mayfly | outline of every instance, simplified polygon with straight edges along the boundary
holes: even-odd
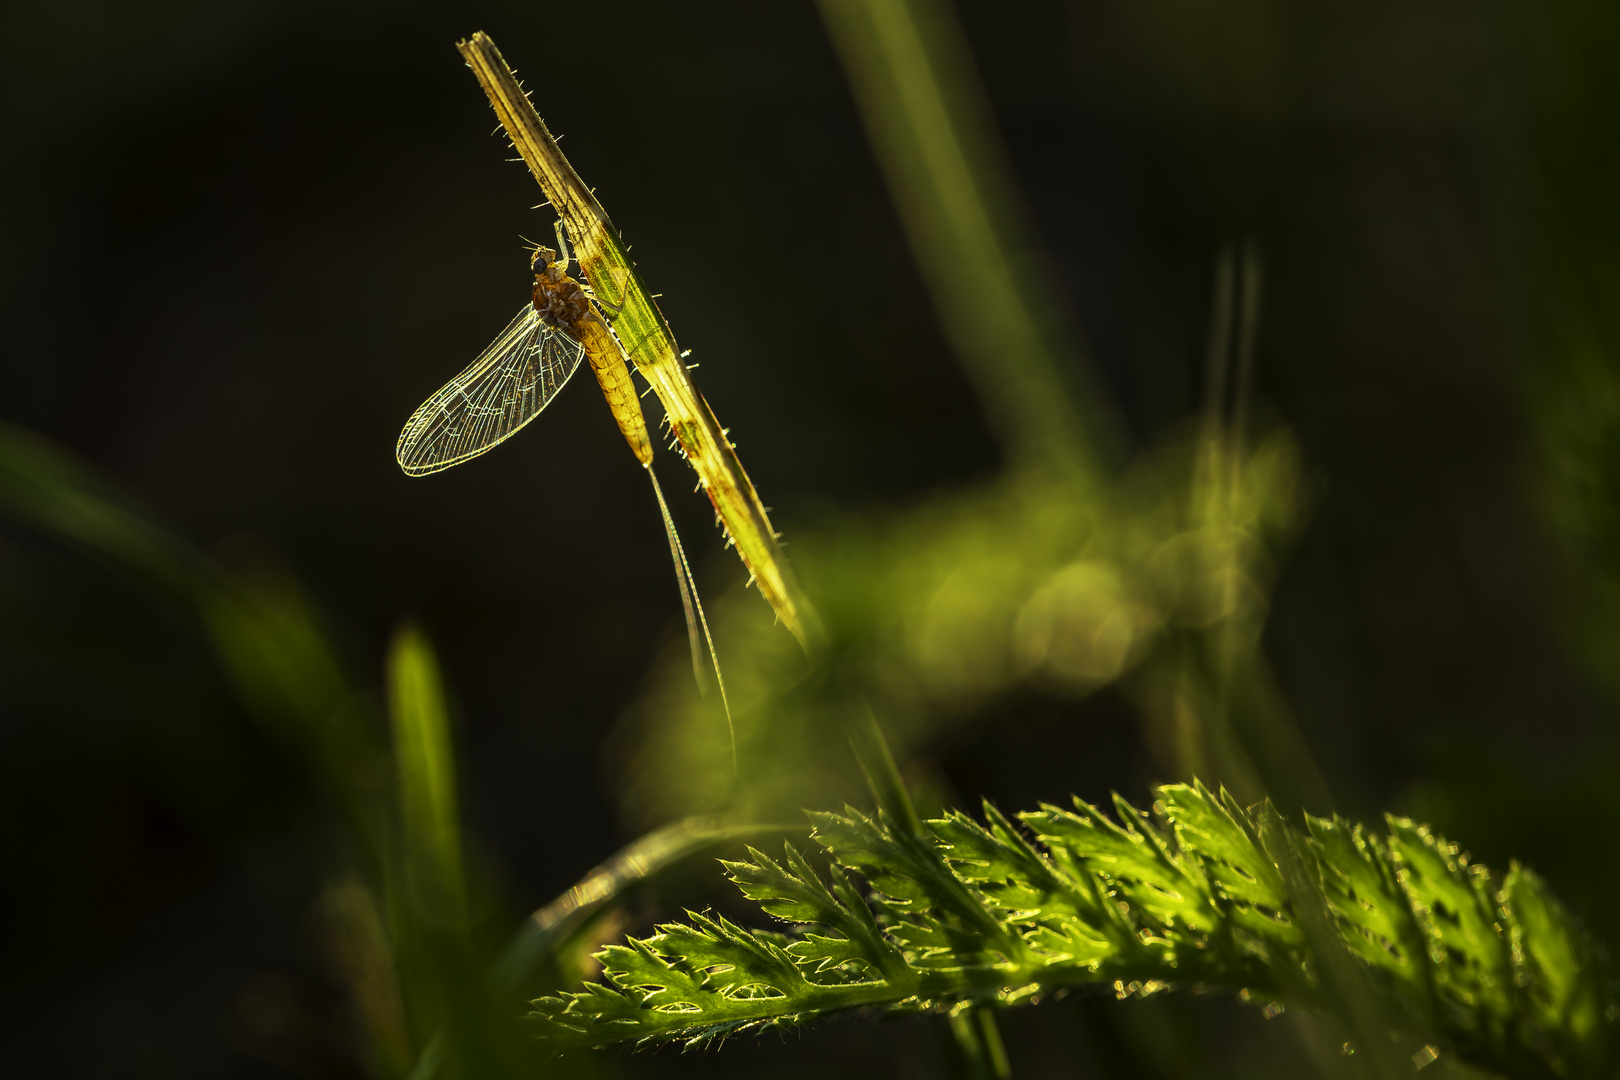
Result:
[[[670,329],[601,204],[566,159],[492,41],[480,32],[457,46],[488,97],[512,145],[529,168],[573,243],[574,261],[593,291],[596,310],[623,348],[615,353],[620,364],[628,356],[664,408],[667,426],[715,510],[718,521],[761,594],[808,654],[820,641],[820,623],[788,565],[764,505],[743,467],[729,436],[697,388]]]
[[[705,681],[698,636],[701,627],[730,726],[731,717],[714,645],[697,593],[695,581],[652,466],[652,445],[620,342],[597,310],[590,290],[567,274],[571,259],[562,224],[556,223],[557,249],[537,246],[530,263],[534,278],[530,301],[482,354],[413,413],[396,443],[396,459],[407,476],[430,475],[480,455],[509,438],[538,415],[568,381],[584,359],[588,359],[623,437],[651,480],[663,520],[685,612],[695,675],[701,687]]]
[[[396,445],[396,458],[407,476],[429,475],[476,457],[504,441],[538,415],[576,371],[582,359],[588,357],[620,430],[640,464],[650,468],[653,454],[642,411],[616,338],[596,311],[586,288],[569,276],[567,243],[559,223],[557,229],[558,249],[537,246],[530,264],[535,277],[530,300],[494,342],[470,365],[419,407],[408,421]]]

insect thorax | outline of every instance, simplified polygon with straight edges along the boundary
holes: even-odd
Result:
[[[578,337],[577,325],[591,312],[589,302],[581,286],[563,272],[549,268],[537,275],[532,294],[533,305],[544,323]]]

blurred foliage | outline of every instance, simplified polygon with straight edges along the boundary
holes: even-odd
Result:
[[[383,748],[312,610],[295,581],[262,558],[232,571],[206,561],[148,518],[112,485],[50,443],[15,427],[0,424],[0,502],[6,515],[72,544],[193,608],[243,703],[271,737],[324,774],[351,817],[356,833],[374,859],[380,856],[382,780],[378,774]]]
[[[1328,809],[1327,793],[1305,744],[1275,692],[1258,646],[1277,556],[1301,518],[1297,451],[1283,431],[1251,449],[1245,430],[1260,290],[1258,261],[1246,247],[1240,275],[1230,250],[1217,266],[1205,417],[1188,443],[1145,458],[1118,478],[1112,410],[1098,392],[1043,279],[1019,270],[1016,253],[1030,250],[1015,180],[1010,176],[962,29],[939,0],[828,0],[821,8],[938,310],[1010,457],[1005,475],[979,490],[943,495],[872,521],[840,521],[823,534],[794,537],[793,558],[827,622],[827,645],[806,662],[778,644],[744,605],[729,605],[720,613],[718,636],[737,705],[738,769],[717,743],[713,709],[683,693],[672,665],[637,716],[625,806],[652,821],[683,813],[731,813],[746,821],[852,798],[836,719],[870,705],[904,757],[945,721],[966,717],[1020,686],[1080,696],[1128,676],[1125,691],[1142,711],[1166,771],[1184,778],[1199,773],[1253,801],[1268,793],[1288,804]]]
[[[717,639],[734,701],[740,766],[734,775],[719,707],[690,692],[690,668],[671,658],[627,741],[635,747],[626,794],[626,811],[655,820],[684,813],[730,813],[747,820],[774,820],[797,809],[856,797],[839,720],[864,701],[877,712],[901,756],[935,736],[938,725],[975,716],[993,698],[1026,684],[1054,694],[1084,695],[1122,678],[1149,718],[1170,768],[1199,768],[1255,798],[1262,791],[1250,750],[1216,699],[1215,671],[1253,663],[1277,550],[1297,522],[1297,456],[1292,440],[1280,433],[1244,458],[1233,489],[1218,497],[1193,479],[1229,463],[1214,445],[1184,449],[1142,464],[1115,489],[1098,494],[1041,476],[1015,476],[984,490],[943,496],[888,520],[835,521],[821,535],[796,537],[793,557],[827,624],[827,650],[808,662],[747,596],[717,606]],[[1278,774],[1279,792],[1299,785]]]
[[[1558,72],[1537,133],[1545,228],[1540,247],[1552,270],[1543,360],[1528,388],[1543,453],[1535,491],[1566,546],[1570,571],[1577,579],[1571,588],[1569,644],[1616,698],[1620,696],[1620,555],[1620,206],[1613,195],[1620,183],[1620,153],[1611,134],[1620,126],[1620,76],[1611,60],[1620,42],[1620,16],[1609,5],[1562,0],[1551,6],[1556,32],[1548,62]]]
[[[370,1072],[383,1077],[481,1077],[533,1075],[538,1054],[514,1022],[521,993],[549,990],[583,973],[558,968],[553,957],[587,953],[596,927],[587,919],[542,918],[550,934],[506,945],[501,909],[486,895],[471,900],[464,861],[450,721],[435,655],[420,630],[401,629],[389,654],[387,677],[392,742],[383,740],[376,717],[343,669],[296,581],[264,559],[230,570],[196,554],[150,519],[116,488],[48,442],[14,427],[0,425],[0,514],[54,535],[192,608],[243,704],[276,744],[321,781],[334,809],[321,834],[332,850],[320,861],[330,878],[314,908],[324,948],[346,986]],[[633,846],[609,875],[595,874],[573,892],[587,891],[593,913],[681,860],[741,834],[696,821],[676,824]]]

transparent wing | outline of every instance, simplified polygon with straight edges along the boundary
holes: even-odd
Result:
[[[406,474],[414,476],[434,473],[483,453],[512,435],[541,411],[579,366],[584,351],[583,346],[561,331],[542,322],[532,305],[528,305],[473,363],[425,402],[409,419],[396,444],[396,458]]]

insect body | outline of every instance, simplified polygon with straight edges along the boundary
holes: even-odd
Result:
[[[522,428],[546,406],[577,369],[582,358],[588,359],[621,433],[652,482],[662,516],[686,616],[695,676],[701,688],[706,683],[698,638],[702,629],[730,727],[730,713],[713,643],[696,591],[696,584],[652,466],[652,446],[622,346],[597,309],[589,291],[566,273],[570,259],[561,221],[556,228],[558,248],[537,247],[531,263],[535,276],[530,303],[476,360],[418,408],[407,423],[396,445],[396,459],[407,475],[418,476],[438,472],[486,452]],[[736,750],[732,734],[733,765]]]
[[[396,444],[396,459],[406,474],[415,476],[435,473],[483,453],[505,440],[539,414],[574,373],[583,357],[588,359],[622,434],[642,466],[651,466],[652,450],[640,403],[616,338],[595,308],[585,287],[567,274],[569,255],[559,228],[559,250],[538,247],[531,263],[535,276],[531,302],[472,364],[426,401],[409,419]]]

